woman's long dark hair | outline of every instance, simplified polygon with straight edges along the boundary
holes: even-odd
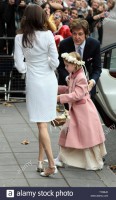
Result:
[[[50,4],[48,3],[50,2],[46,2],[41,5],[41,6],[43,9],[47,6],[45,5],[49,5],[50,9],[50,14],[52,14],[52,8]]]
[[[21,28],[19,32],[23,34],[22,42],[23,46],[23,47],[27,48],[26,47],[32,48],[33,47],[32,43],[35,36],[35,31],[39,30],[40,31],[45,31],[47,30],[45,25],[47,21],[47,17],[43,9],[39,6],[34,4],[31,4],[27,6],[24,12],[21,22]]]

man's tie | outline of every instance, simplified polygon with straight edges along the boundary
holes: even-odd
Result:
[[[79,45],[77,51],[80,55],[82,59],[82,55],[81,48]]]

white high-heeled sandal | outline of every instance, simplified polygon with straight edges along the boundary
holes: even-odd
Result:
[[[38,161],[38,164],[36,170],[38,172],[44,172],[43,161]]]
[[[41,176],[46,177],[50,176],[51,175],[56,175],[54,174],[58,173],[57,167],[55,166],[51,167],[48,167],[45,171],[40,173]],[[53,170],[54,168],[54,172]],[[50,171],[51,169],[51,173]]]

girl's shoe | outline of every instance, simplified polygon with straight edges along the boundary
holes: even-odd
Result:
[[[55,166],[51,167],[48,167],[45,171],[40,173],[40,175],[44,177],[49,177],[47,176],[53,175],[57,173],[58,173],[57,167]]]
[[[38,172],[44,172],[43,161],[38,161],[38,164],[36,170]]]
[[[54,160],[54,164],[58,167],[64,167],[63,161],[62,163],[58,158],[55,158]],[[45,162],[49,163],[48,162],[47,158],[46,160],[43,161]]]

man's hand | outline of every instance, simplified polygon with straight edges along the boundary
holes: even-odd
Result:
[[[90,92],[94,86],[95,84],[94,80],[89,80],[88,85],[88,91]]]

